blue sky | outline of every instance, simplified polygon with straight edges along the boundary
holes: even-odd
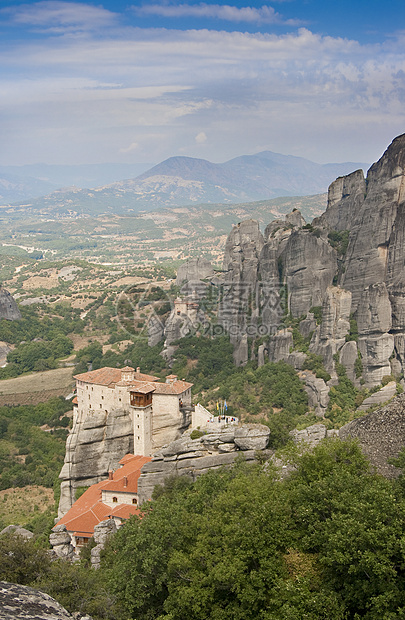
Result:
[[[280,0],[275,2],[231,0],[227,2],[154,0],[150,2],[115,0],[88,2],[45,0],[38,1],[0,0],[0,165],[18,165],[41,162],[62,164],[116,162],[157,162],[174,155],[184,155],[219,162],[241,155],[268,150],[305,157],[318,162],[376,160],[395,136],[405,131],[405,0],[376,1]]]

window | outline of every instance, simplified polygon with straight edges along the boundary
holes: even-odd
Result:
[[[137,502],[137,498],[133,498],[132,500],[132,504],[135,504],[136,506]]]
[[[114,496],[112,499],[113,504],[114,503],[118,503],[118,498]]]

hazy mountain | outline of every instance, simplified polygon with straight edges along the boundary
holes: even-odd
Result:
[[[351,172],[359,168],[367,169],[369,164],[349,162],[338,164],[328,164],[322,165],[303,158],[283,155],[269,151],[265,151],[254,155],[244,155],[221,164],[215,164],[205,160],[186,157],[173,157],[166,160],[140,175],[135,181],[148,181],[149,185],[154,178],[158,184],[160,177],[179,178],[214,186],[218,191],[243,200],[256,200],[280,196],[305,195],[321,193],[327,190],[330,183],[337,177]]]
[[[68,188],[31,201],[31,210],[40,212],[94,214],[111,211],[117,213],[139,212],[168,207],[196,204],[228,203],[228,204],[269,199],[282,196],[301,196],[318,194],[326,191],[330,183],[337,177],[360,168],[367,169],[369,165],[364,163],[318,164],[305,159],[266,151],[255,155],[245,155],[221,164],[216,164],[206,160],[187,157],[172,157],[147,170],[135,178],[129,178],[90,189]]]
[[[27,201],[50,193],[61,188],[74,186],[80,188],[91,188],[116,182],[124,178],[128,179],[137,177],[141,173],[150,168],[151,163],[139,164],[118,164],[114,163],[79,165],[52,165],[39,163],[31,165],[17,166],[0,166],[0,202],[6,204],[21,201]]]

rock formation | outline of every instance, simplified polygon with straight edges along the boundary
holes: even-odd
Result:
[[[74,548],[72,544],[71,545],[72,540],[70,534],[67,532],[66,525],[56,525],[52,530],[50,534],[49,541],[51,546],[54,553],[57,558],[66,559],[73,559],[74,555]]]
[[[294,350],[291,323],[285,317],[299,322],[299,332],[310,341],[309,352],[322,356],[327,371],[336,379],[335,365],[338,360],[346,369],[350,380],[372,387],[380,384],[384,376],[392,374],[399,380],[404,375],[405,365],[405,134],[395,139],[378,162],[371,167],[365,180],[362,169],[333,181],[329,189],[327,210],[307,226],[300,213],[295,210],[284,219],[270,222],[262,236],[257,223],[252,220],[240,223],[229,235],[224,255],[225,287],[224,303],[217,313],[234,346],[236,364],[246,364],[252,350],[251,341],[260,338],[259,363],[263,363],[267,355],[271,361],[284,360],[299,368],[303,361]],[[253,303],[259,296],[252,293],[259,290],[268,303]],[[321,320],[315,323],[314,312],[318,315],[322,307]],[[351,333],[357,323],[358,331]]]
[[[98,569],[100,566],[100,557],[101,553],[104,548],[106,543],[110,536],[116,533],[117,527],[114,519],[107,519],[97,524],[94,528],[94,533],[93,537],[96,544],[96,546],[91,549],[91,563],[93,568]]]
[[[4,318],[8,320],[17,320],[21,319],[21,314],[15,301],[11,294],[5,289],[0,285],[0,319]]]
[[[177,272],[176,283],[177,286],[181,287],[185,284],[190,288],[192,288],[194,284],[199,285],[204,280],[213,276],[214,274],[213,268],[211,262],[202,257],[188,260],[180,266]]]
[[[83,420],[76,420],[66,442],[65,461],[59,477],[62,479],[61,488],[61,496],[59,506],[59,516],[65,514],[70,508],[75,500],[75,492],[78,486],[90,486],[108,477],[108,471],[117,469],[121,458],[128,453],[133,453],[134,440],[131,416],[123,410],[113,409],[108,412],[95,411],[93,415],[87,417]]]
[[[339,431],[340,439],[354,438],[358,440],[363,452],[369,457],[371,463],[375,468],[377,472],[389,478],[395,478],[402,472],[388,461],[396,457],[405,444],[405,394],[401,394],[385,406],[371,413],[356,419],[342,427]]]
[[[2,581],[0,584],[0,617],[4,620],[14,620],[18,619],[31,620],[72,620],[73,616],[50,596],[44,593],[30,587],[14,584]],[[91,620],[89,616],[83,616],[79,615],[74,617]]]
[[[245,459],[250,462],[256,458],[257,450],[265,450],[269,440],[270,430],[267,426],[256,424],[251,424],[238,427],[226,427],[215,432],[209,432],[196,439],[191,439],[188,432],[180,438],[153,455],[152,461],[143,466],[141,475],[138,481],[138,490],[139,504],[151,498],[155,486],[163,484],[166,478],[176,475],[185,475],[194,480],[200,475],[210,470],[233,464],[237,456],[242,452]]]

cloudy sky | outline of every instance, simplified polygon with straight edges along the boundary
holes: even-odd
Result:
[[[177,154],[223,162],[235,156],[267,150],[305,157],[321,163],[340,161],[375,161],[395,136],[405,131],[405,0],[278,0],[269,4],[263,0],[195,1],[151,0],[40,1],[0,0],[0,165],[18,165],[41,162],[62,164],[117,162],[156,163]]]

